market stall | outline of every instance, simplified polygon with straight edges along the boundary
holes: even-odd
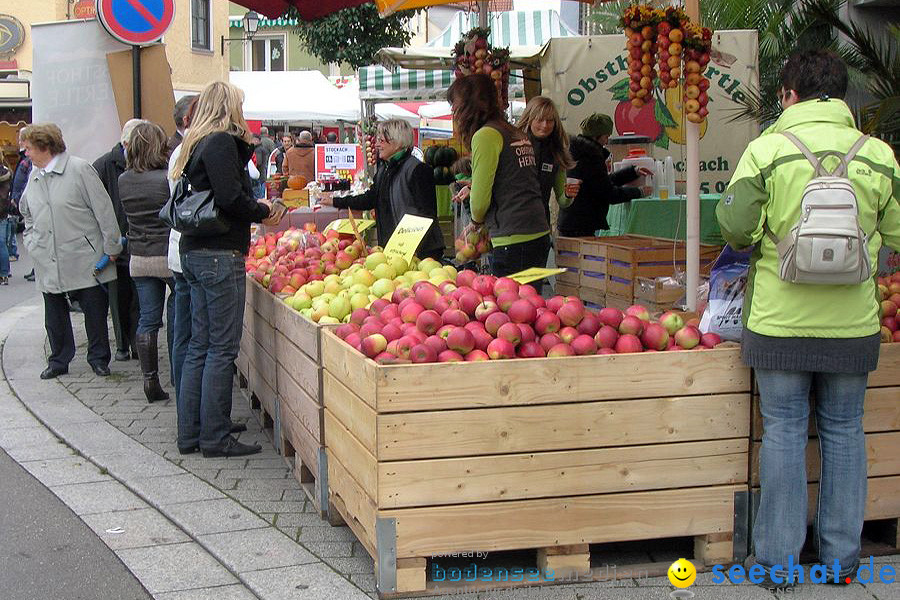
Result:
[[[357,122],[360,117],[359,104],[346,94],[342,94],[319,70],[305,71],[264,72],[248,71],[233,71],[229,73],[229,80],[244,92],[244,118],[285,124],[319,122],[324,123]]]

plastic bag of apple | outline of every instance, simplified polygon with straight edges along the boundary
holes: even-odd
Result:
[[[645,307],[636,304],[623,312],[614,308],[604,308],[596,312],[587,309],[578,297],[556,296],[546,301],[530,285],[521,285],[510,278],[476,274],[473,270],[460,271],[455,283],[445,282],[438,286],[428,281],[418,281],[408,289],[397,289],[389,299],[378,299],[367,308],[354,309],[348,322],[335,329],[338,336],[368,357],[385,364],[468,361],[665,351],[713,348],[722,341],[717,334],[702,334],[695,323],[685,324],[678,313],[666,312],[654,323]]]
[[[896,272],[891,275],[877,278],[880,301],[881,329],[881,341],[885,343],[896,342],[900,343],[900,316],[897,311],[900,307],[900,272]]]

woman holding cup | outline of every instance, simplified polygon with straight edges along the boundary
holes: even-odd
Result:
[[[637,198],[650,195],[651,189],[648,185],[642,188],[623,185],[637,180],[641,175],[652,175],[652,171],[630,167],[609,174],[606,165],[610,152],[604,147],[613,131],[613,120],[606,114],[594,113],[581,122],[581,134],[571,140],[570,151],[576,164],[568,173],[567,185],[569,191],[575,193],[574,199],[568,207],[561,208],[558,225],[559,235],[572,237],[593,236],[597,230],[608,230],[607,214],[610,205],[624,203]]]

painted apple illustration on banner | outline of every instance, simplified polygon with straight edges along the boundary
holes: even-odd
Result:
[[[628,98],[630,79],[626,78],[616,83],[607,90],[612,93],[613,100],[618,101],[614,115],[615,130],[619,133],[630,132],[649,137],[659,148],[668,149],[670,143],[684,144],[685,140],[682,101],[682,90],[681,86],[664,90],[652,89],[653,96],[640,108],[635,108]],[[700,128],[700,138],[704,136],[707,129],[707,123],[705,119]]]

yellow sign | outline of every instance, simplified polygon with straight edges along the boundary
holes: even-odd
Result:
[[[433,219],[406,214],[400,221],[384,249],[384,254],[390,257],[401,257],[410,263],[420,243],[433,223]]]
[[[525,284],[565,272],[566,268],[556,268],[552,269],[544,268],[530,268],[508,276],[510,278],[521,284]]]
[[[326,232],[335,229],[341,234],[354,234],[353,228],[349,219],[338,219],[328,224],[324,231]],[[361,233],[376,225],[376,221],[374,220],[360,219],[355,219],[358,231]]]

